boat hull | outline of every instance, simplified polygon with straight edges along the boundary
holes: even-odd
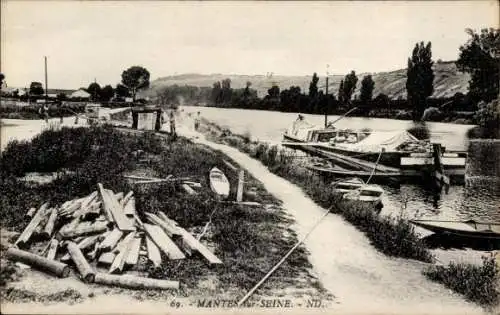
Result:
[[[434,224],[420,221],[416,220],[410,220],[411,223],[415,225],[423,228],[437,234],[444,234],[456,236],[462,238],[476,239],[481,240],[496,241],[500,241],[500,233],[484,231],[471,230],[469,231],[462,229],[443,226],[437,226]]]

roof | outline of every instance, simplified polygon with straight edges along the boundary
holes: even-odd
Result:
[[[70,98],[89,98],[91,95],[87,92],[81,89],[78,90],[74,92],[70,95]]]

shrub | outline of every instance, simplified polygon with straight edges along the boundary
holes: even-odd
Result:
[[[498,286],[500,271],[494,259],[495,258],[483,257],[483,264],[480,266],[458,263],[451,263],[447,266],[433,266],[424,271],[424,273],[428,279],[441,283],[452,290],[464,295],[468,300],[489,308],[496,306],[500,301],[500,292]]]

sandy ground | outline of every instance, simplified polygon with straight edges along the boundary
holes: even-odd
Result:
[[[374,249],[364,235],[337,215],[329,214],[304,243],[309,252],[314,273],[318,275],[325,288],[335,295],[338,304],[332,305],[328,312],[340,313],[427,314],[482,314],[481,308],[467,302],[441,285],[429,281],[420,273],[425,264],[405,260],[388,258]],[[178,126],[179,134],[190,137],[196,142],[202,143],[223,152],[242,165],[256,178],[262,182],[268,191],[284,202],[283,206],[296,220],[295,228],[300,238],[304,236],[308,231],[326,211],[307,198],[298,187],[271,173],[261,163],[230,147],[206,141],[202,136],[191,129],[192,123],[186,119],[183,126]],[[132,296],[121,294],[112,294],[102,291],[103,294],[96,294],[80,303],[71,305],[59,303],[49,305],[41,303],[2,304],[2,313],[102,313],[164,313],[189,312],[196,309],[196,314],[205,310],[181,301],[184,305],[178,309],[170,307],[170,301],[145,300],[140,302]],[[82,289],[79,280],[46,278],[44,274],[38,274],[32,279],[22,280],[15,285],[27,289],[35,282],[46,287],[47,291],[71,288]],[[266,312],[276,313],[276,309],[259,309],[258,312]],[[95,287],[96,292],[104,289]],[[309,308],[308,313],[314,311]],[[82,290],[93,290],[86,288]]]

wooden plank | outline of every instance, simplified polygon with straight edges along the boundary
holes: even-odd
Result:
[[[30,222],[21,234],[15,243],[16,246],[22,247],[27,245],[32,235],[36,229],[37,227],[43,219],[48,213],[48,203],[44,203],[37,212],[34,216]]]
[[[133,197],[131,197],[125,205],[124,207],[124,211],[125,215],[130,216],[132,216],[137,213],[136,212],[135,198]]]
[[[52,236],[57,218],[58,216],[58,212],[57,208],[53,208],[48,219],[41,236],[45,239],[49,239]]]
[[[49,249],[47,255],[47,259],[51,260],[55,260],[56,255],[59,244],[59,241],[56,239],[52,239],[50,243]]]
[[[137,237],[135,237],[132,241],[131,246],[130,244],[129,252],[126,258],[125,263],[126,265],[133,266],[137,264],[139,258],[139,254],[141,243],[141,238]]]
[[[97,273],[95,280],[95,283],[106,285],[110,285],[122,287],[132,289],[179,289],[179,281],[162,280],[140,277],[136,276],[126,275],[113,275],[101,273]]]
[[[122,271],[129,253],[131,244],[135,235],[135,232],[130,232],[132,233],[127,234],[123,240],[118,244],[115,252],[116,254],[115,258],[112,263],[110,267],[108,272],[112,274],[115,273],[121,273]]]
[[[124,196],[122,200],[120,200],[120,203],[124,208],[128,202],[133,195],[133,191],[129,191],[127,194],[127,195]],[[127,214],[126,211],[125,213]]]
[[[111,213],[112,218],[115,223],[120,230],[125,231],[135,231],[136,229],[133,223],[129,220],[128,220],[123,211],[123,207],[119,203],[114,197],[114,196],[105,191],[101,184],[100,184],[101,193],[103,197],[103,205],[107,212]]]
[[[70,270],[69,266],[60,262],[54,261],[38,255],[12,247],[5,252],[5,257],[10,260],[20,262],[27,265],[42,271],[48,272],[57,276],[61,278],[65,278],[69,276]]]
[[[101,254],[98,260],[98,263],[104,265],[110,265],[112,264],[114,260],[116,255],[112,252],[106,252]]]
[[[120,230],[116,228],[114,229],[113,229],[99,245],[99,250],[103,251],[104,252],[112,250],[118,243],[122,237],[124,233]]]
[[[29,219],[33,218],[33,217],[35,214],[37,210],[35,207],[31,207],[33,208],[30,208],[28,212],[26,214],[26,218],[31,218]]]
[[[102,184],[98,182],[98,186],[102,202],[105,215],[109,222],[114,222],[113,216],[110,209],[109,201],[107,201],[108,198],[107,193]]]
[[[144,227],[147,234],[160,249],[162,251],[166,254],[168,258],[172,260],[185,259],[185,256],[175,244],[168,236],[159,225],[144,224]]]
[[[190,249],[199,253],[212,265],[219,264],[223,264],[222,261],[211,252],[202,244],[197,240],[192,235],[182,228],[180,228],[180,231],[182,235],[182,241],[183,247],[185,246]]]
[[[147,250],[148,259],[152,262],[155,268],[159,268],[160,267],[162,263],[161,254],[159,249],[157,246],[149,236],[146,236],[146,240]]]
[[[146,216],[151,223],[158,225],[166,232],[168,236],[175,239],[176,238],[180,238],[181,234],[178,230],[177,226],[175,226],[168,221],[168,222],[159,218],[159,217],[154,214],[150,213],[146,213]],[[160,211],[159,214],[163,214]]]
[[[118,202],[120,202],[124,196],[124,193],[123,192],[119,192],[115,194],[114,195],[114,196]]]
[[[181,186],[185,192],[186,192],[190,195],[195,195],[198,193],[187,184],[182,184]]]

